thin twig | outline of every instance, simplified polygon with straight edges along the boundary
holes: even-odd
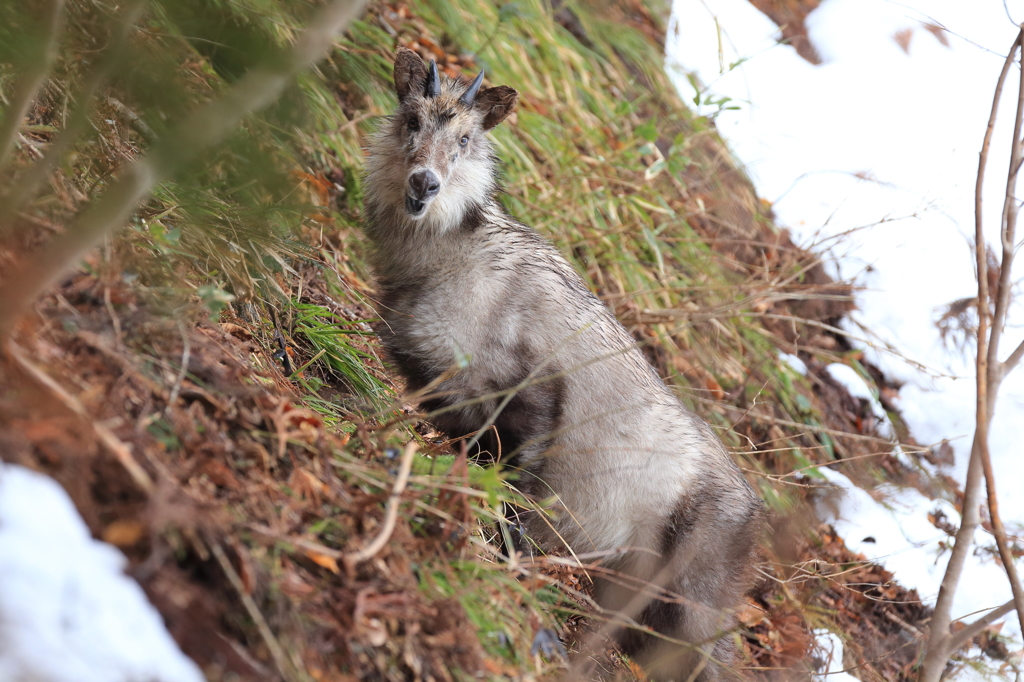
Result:
[[[24,134],[18,131],[17,137],[25,149],[32,155],[39,159],[43,158],[43,153],[38,148],[40,142],[26,138]]]
[[[74,225],[8,274],[0,291],[0,341],[9,334],[16,319],[34,299],[54,283],[102,240],[106,233],[124,224],[157,185],[166,180],[202,151],[224,140],[235,128],[242,118],[271,104],[293,80],[295,76],[318,60],[331,44],[335,35],[356,17],[365,0],[334,0],[316,15],[285,57],[249,72],[223,95],[184,119],[164,138],[157,142],[151,150],[122,169],[103,196],[82,212]]]
[[[110,291],[109,287],[104,287],[104,295],[103,300],[111,320],[115,335],[115,340],[117,347],[121,346],[123,342],[120,321],[114,309],[110,295]]]
[[[169,414],[177,399],[184,380],[187,374],[191,351],[190,342],[187,332],[183,323],[179,319],[178,326],[183,342],[183,349],[180,370],[170,394],[167,403],[167,413]]]
[[[250,524],[246,527],[252,531],[257,533],[280,541],[289,544],[307,551],[316,553],[332,559],[338,560],[343,559],[344,555],[342,552],[327,547],[317,542],[304,538],[297,537],[277,532],[266,526],[258,524]]]
[[[698,312],[682,309],[661,309],[654,311],[643,310],[633,314],[627,321],[633,323],[664,324],[680,318],[688,322],[687,326],[721,317],[770,319],[790,322],[796,325],[815,327],[861,343],[880,352],[887,353],[928,374],[935,377],[947,376],[919,362],[907,357],[898,351],[886,345],[881,344],[865,337],[859,337],[844,329],[815,320],[810,320],[788,315],[740,310],[741,304],[728,304],[721,309],[703,312]],[[750,296],[747,301],[751,301],[757,297]],[[779,298],[792,298],[786,295]]]
[[[337,133],[340,134],[355,126],[359,123],[369,118],[376,116],[376,114],[372,112],[368,112],[350,120],[338,128]]]
[[[257,628],[272,657],[279,672],[284,679],[289,681],[297,679],[288,663],[283,649],[271,630],[266,620],[251,596],[247,593],[240,577],[234,568],[218,542],[211,539],[209,542],[210,548],[229,581],[232,585]]]
[[[131,127],[148,141],[154,141],[157,137],[156,133],[133,111],[127,106],[119,100],[112,96],[107,96],[106,101],[117,111],[128,120]]]
[[[139,487],[147,494],[151,494],[154,488],[154,483],[147,473],[135,460],[128,445],[119,439],[105,426],[89,415],[79,400],[65,391],[48,375],[29,361],[20,347],[12,341],[6,344],[7,353],[28,375],[51,392],[56,397],[71,411],[80,417],[92,427],[100,442],[122,465]]]
[[[1019,576],[1016,570],[1015,558],[1010,550],[1005,531],[1000,515],[993,468],[987,442],[981,454],[983,467],[986,483],[989,512],[993,532],[1001,560],[1011,586],[1013,600],[1022,629],[1024,631],[1024,588],[1021,584]]]
[[[958,631],[952,634],[948,642],[948,647],[949,651],[957,651],[987,627],[1007,614],[1014,609],[1014,600],[1011,599],[999,607],[993,610],[989,613],[966,625]]]
[[[372,542],[363,549],[345,556],[344,561],[351,566],[369,559],[376,555],[388,542],[395,527],[398,513],[398,509],[402,494],[406,487],[411,469],[414,454],[419,446],[415,441],[410,441],[406,446],[403,453],[398,474],[387,504],[383,526],[377,536]]]

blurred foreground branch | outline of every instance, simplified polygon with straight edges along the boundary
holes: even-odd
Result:
[[[121,170],[104,195],[84,210],[67,230],[6,275],[0,290],[0,343],[9,335],[18,316],[24,312],[31,302],[75,265],[111,231],[125,222],[158,184],[168,179],[202,151],[224,140],[245,116],[261,109],[275,101],[298,73],[309,67],[327,51],[335,35],[344,29],[359,13],[366,0],[334,0],[317,14],[289,52],[281,59],[252,70],[221,96],[184,119],[146,153]]]
[[[1009,308],[1016,225],[1019,209],[1015,193],[1024,152],[1022,125],[1024,121],[1024,68],[1020,69],[1018,98],[1010,161],[1001,220],[1001,258],[995,292],[989,292],[987,252],[983,231],[982,198],[985,171],[997,112],[1008,73],[1024,41],[1023,27],[1008,53],[998,80],[980,155],[975,198],[975,248],[978,288],[977,306],[978,314],[976,371],[976,427],[965,485],[962,519],[941,586],[932,619],[925,657],[919,678],[920,682],[938,682],[950,657],[985,627],[1015,608],[1024,630],[1024,594],[999,514],[994,474],[989,450],[988,435],[1000,382],[1019,362],[1024,350],[1024,342],[1003,363],[997,358]],[[953,601],[980,518],[982,476],[986,484],[988,508],[999,552],[1013,592],[1013,600],[955,633],[950,628]]]
[[[0,166],[6,158],[14,146],[21,122],[44,82],[57,51],[58,37],[61,28],[64,0],[50,0],[44,9],[45,15],[42,20],[46,32],[38,50],[25,56],[25,70],[16,81],[11,100],[0,127]]]
[[[34,196],[36,192],[88,125],[89,105],[100,88],[106,81],[118,61],[123,58],[129,34],[145,8],[147,0],[133,0],[117,18],[115,31],[110,44],[86,83],[75,98],[77,105],[66,121],[62,131],[48,146],[44,155],[30,168],[25,171],[11,187],[5,188],[5,193],[0,201],[0,232],[2,232],[19,209]],[[23,110],[14,121],[15,131],[25,114]],[[4,159],[9,149],[0,154],[0,159]],[[47,74],[44,67],[40,80]]]

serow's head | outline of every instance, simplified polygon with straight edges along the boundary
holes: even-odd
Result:
[[[394,65],[394,80],[400,106],[385,132],[393,152],[389,162],[403,167],[389,169],[389,175],[401,173],[404,183],[404,210],[411,219],[420,220],[432,213],[435,222],[446,223],[457,221],[471,203],[480,203],[494,188],[494,164],[491,146],[484,134],[512,114],[519,94],[508,86],[482,88],[484,73],[480,72],[473,81],[449,78],[440,74],[433,59],[427,66],[414,51],[399,47]]]

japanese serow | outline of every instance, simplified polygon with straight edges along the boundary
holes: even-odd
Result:
[[[602,608],[628,622],[629,618],[664,635],[656,638],[624,627],[618,639],[659,680],[720,680],[732,655],[732,615],[750,584],[764,507],[708,424],[685,408],[658,376],[626,330],[548,240],[507,213],[499,200],[498,162],[487,133],[513,113],[519,94],[509,86],[483,87],[483,72],[472,81],[448,78],[410,50],[398,50],[393,75],[400,106],[384,122],[370,143],[365,182],[366,226],[378,288],[381,340],[412,391],[431,388],[424,406],[436,426],[453,438],[473,437],[482,456],[516,469],[518,490],[545,506],[545,512],[524,515],[525,536],[544,549],[568,547],[575,554],[603,552],[606,578],[597,580],[595,598]]]

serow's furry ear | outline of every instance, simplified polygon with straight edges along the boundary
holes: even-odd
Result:
[[[484,113],[483,129],[488,131],[498,125],[514,111],[518,98],[518,91],[508,86],[498,86],[485,89],[478,94],[473,106]]]
[[[427,76],[426,66],[418,54],[411,50],[401,47],[397,49],[394,67],[394,83],[399,102],[403,102],[412,92],[423,92]]]

